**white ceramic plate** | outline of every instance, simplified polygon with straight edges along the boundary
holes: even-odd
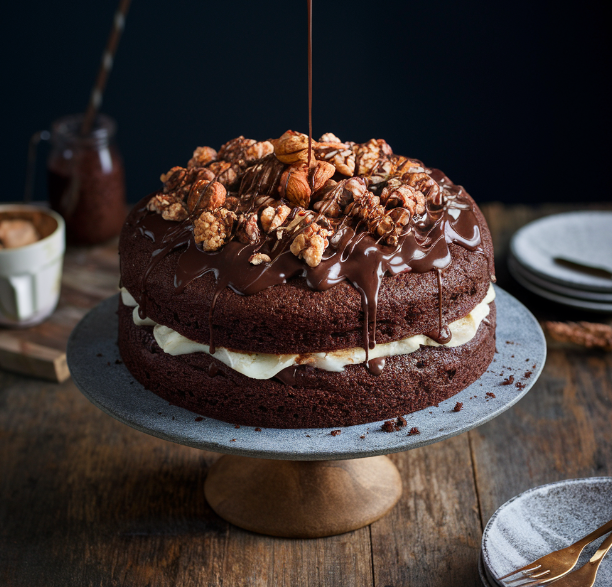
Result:
[[[612,302],[599,302],[571,297],[554,292],[539,286],[525,276],[524,272],[517,270],[517,263],[509,262],[508,267],[513,277],[524,287],[530,291],[544,298],[566,306],[588,311],[604,313],[612,313]]]
[[[564,296],[575,298],[580,300],[607,303],[612,304],[612,293],[598,292],[578,289],[556,283],[545,279],[531,272],[523,266],[510,254],[508,258],[508,265],[513,273],[518,273],[527,280],[539,287]]]
[[[612,212],[604,211],[595,212],[574,212],[550,216],[534,221],[520,229],[513,237],[510,246],[511,252],[519,263],[530,271],[548,280],[579,289],[612,293],[612,277],[605,277],[574,269],[560,263],[555,259],[562,258],[612,271]]]
[[[482,548],[482,559],[485,575],[492,584],[501,584],[494,579],[524,566],[553,551],[566,547],[612,519],[612,477],[595,477],[591,478],[568,480],[537,487],[520,494],[500,507],[490,519],[483,533]],[[612,557],[607,556],[601,564],[594,587],[610,587],[612,583]],[[604,537],[587,546],[578,563],[583,564],[595,553]]]

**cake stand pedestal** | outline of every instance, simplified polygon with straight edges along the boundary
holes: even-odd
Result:
[[[245,529],[268,535],[298,538],[313,538],[340,534],[366,526],[383,516],[394,507],[402,493],[401,477],[395,465],[385,455],[361,459],[330,461],[284,461],[228,455],[220,458],[210,469],[205,485],[205,496],[212,509],[224,519]]]
[[[546,355],[546,343],[538,322],[522,304],[497,286],[497,351],[493,363],[477,382],[437,406],[407,415],[408,426],[395,433],[382,432],[380,422],[341,428],[340,435],[331,436],[332,429],[256,429],[245,426],[236,429],[234,425],[210,418],[202,419],[192,412],[169,404],[136,381],[121,362],[117,343],[117,295],[104,301],[86,315],[72,332],[67,349],[68,364],[75,384],[89,400],[103,411],[133,428],[163,439],[193,447],[228,454],[211,466],[205,486],[206,499],[221,517],[245,529],[269,535],[289,537],[318,537],[335,535],[365,526],[385,515],[397,502],[401,494],[400,474],[391,461],[381,455],[413,449],[466,432],[494,418],[515,404],[534,384],[542,370]],[[452,410],[458,401],[464,404],[459,413]],[[408,435],[411,428],[418,428],[420,434]],[[511,374],[514,379],[511,384],[504,384]]]

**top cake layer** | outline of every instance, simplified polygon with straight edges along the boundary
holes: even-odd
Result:
[[[333,350],[396,340],[415,334],[427,334],[442,342],[449,336],[444,325],[468,314],[485,296],[493,273],[491,238],[484,218],[468,194],[439,171],[426,168],[420,161],[395,155],[382,139],[360,144],[344,143],[329,133],[309,146],[307,136],[288,131],[280,139],[258,142],[239,137],[216,151],[207,147],[198,147],[186,168],[174,168],[162,176],[163,190],[144,199],[131,213],[121,236],[122,283],[140,304],[141,313],[195,341],[241,350],[273,353]]]

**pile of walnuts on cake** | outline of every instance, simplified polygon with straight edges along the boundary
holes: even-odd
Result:
[[[324,251],[341,226],[351,225],[358,230],[366,230],[383,244],[396,246],[412,218],[425,212],[427,199],[434,208],[443,204],[443,190],[422,165],[420,161],[393,154],[389,145],[382,138],[361,144],[344,142],[329,132],[313,143],[310,153],[308,135],[288,130],[280,138],[258,142],[241,136],[226,143],[218,152],[209,147],[197,147],[186,168],[174,167],[160,177],[164,189],[149,201],[147,207],[171,221],[192,220],[195,240],[206,251],[216,251],[233,239],[245,244],[256,244],[271,236],[289,240],[291,252],[312,267],[319,265]],[[259,252],[250,259],[252,264],[270,263],[270,256]]]

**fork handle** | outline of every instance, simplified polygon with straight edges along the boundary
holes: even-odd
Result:
[[[572,546],[584,548],[586,545],[612,530],[612,519],[605,524],[592,532],[577,542]]]
[[[602,562],[601,561],[612,547],[612,534],[610,534],[602,543],[600,547],[592,557],[589,562],[598,564]]]

